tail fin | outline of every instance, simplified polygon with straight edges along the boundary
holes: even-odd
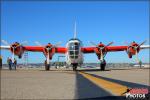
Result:
[[[75,21],[74,28],[74,40],[77,36],[76,26],[76,22]]]

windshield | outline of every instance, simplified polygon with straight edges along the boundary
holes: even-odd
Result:
[[[68,48],[69,52],[70,58],[75,59],[77,59],[79,54],[79,48],[80,44],[77,42],[73,42],[75,43],[70,43],[69,46],[69,50]]]

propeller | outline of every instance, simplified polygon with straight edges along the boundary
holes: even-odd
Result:
[[[106,45],[109,46],[113,44],[115,42],[110,42],[110,43]]]
[[[24,41],[20,43],[20,44],[17,42],[15,42],[19,44],[20,45],[14,46],[12,46],[6,41],[5,40],[1,40],[2,43],[8,46],[10,46],[12,47],[12,61],[14,64],[15,54],[15,50],[18,46],[22,46],[28,43],[26,42],[28,41]]]
[[[36,41],[35,40],[35,44],[39,46],[42,46],[40,42]]]
[[[134,50],[136,50],[142,45],[145,43],[146,43],[147,40],[143,41],[142,43],[137,46],[130,46],[134,48]]]
[[[145,44],[147,40],[144,41],[140,44],[137,46],[129,46],[132,47],[135,51],[136,60],[139,64],[140,60],[138,56],[138,48],[140,48],[140,46],[144,44],[144,42]]]
[[[46,47],[47,52],[46,59],[48,65],[49,63],[49,59],[50,61],[49,56],[49,52],[51,49],[56,47],[60,45],[62,43],[60,42],[56,43],[56,44],[51,46],[47,48]],[[43,46],[45,49],[45,45],[44,47],[40,42],[36,41],[35,40],[35,44],[37,44],[39,46]]]
[[[14,60],[15,56],[14,58],[15,47],[12,47],[13,51],[12,49],[12,55],[11,59],[12,57],[12,61],[14,64]],[[1,40],[2,43],[8,46],[10,46],[10,45],[7,41],[3,40]]]
[[[2,43],[8,46],[10,45],[7,41],[3,40],[1,40]]]
[[[28,42],[29,41],[24,41],[19,44],[22,45],[22,46],[27,44]]]
[[[13,48],[12,57],[12,62],[14,63],[15,56],[14,51],[15,53],[15,49],[16,48],[12,47]]]
[[[104,61],[104,58],[106,54],[104,56],[103,54],[103,50],[104,48],[113,44],[113,42],[108,43],[108,44],[101,47],[98,47],[100,46],[94,43],[95,42],[90,42],[90,43],[98,48],[99,48],[101,56],[100,59],[102,61]]]

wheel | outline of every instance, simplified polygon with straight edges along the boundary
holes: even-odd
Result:
[[[45,69],[47,72],[50,68],[50,64],[47,64],[47,60],[46,59],[44,63],[45,65]]]
[[[50,68],[50,64],[46,64],[45,66],[45,70],[48,71]]]
[[[100,68],[100,70],[104,71],[105,69],[106,63],[105,59],[102,63],[101,61]]]
[[[78,66],[74,66],[73,69],[73,71],[76,71],[77,67]]]
[[[73,64],[73,71],[76,71],[77,67],[77,64]]]
[[[20,54],[19,56],[18,56],[20,60],[22,57]]]
[[[105,65],[104,64],[100,64],[101,70],[104,71],[105,69]]]

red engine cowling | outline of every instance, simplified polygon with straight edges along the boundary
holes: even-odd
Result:
[[[10,48],[11,52],[18,56],[20,58],[21,58],[24,51],[23,46],[22,46],[17,42],[16,42],[12,44]]]
[[[128,45],[127,51],[128,57],[131,58],[133,58],[131,57],[140,51],[140,49],[139,44],[138,44],[134,42],[133,41],[129,47]]]
[[[102,52],[104,56],[107,52],[107,50],[105,46],[105,45],[100,42],[100,45],[99,43],[97,48],[96,46],[95,52],[98,57],[99,60]],[[102,50],[102,51],[101,52],[101,50]]]
[[[48,43],[45,47],[43,51],[45,56],[47,57],[48,53],[49,55],[49,59],[52,59],[52,55],[53,56],[55,52],[55,48],[51,45],[53,44]]]

